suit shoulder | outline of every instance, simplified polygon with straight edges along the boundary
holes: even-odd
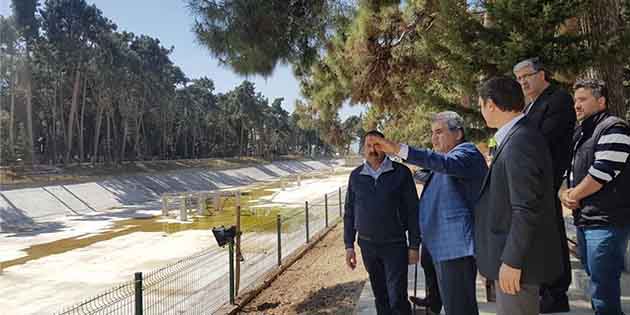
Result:
[[[470,142],[465,142],[456,147],[456,149],[476,154],[481,154],[481,153],[475,144],[474,144]]]
[[[543,135],[538,127],[533,120],[527,119],[523,119],[520,127],[516,131],[513,136],[517,141],[527,143],[534,145],[542,144],[546,145],[546,141]]]
[[[557,87],[553,92],[550,97],[550,103],[556,107],[560,107],[564,109],[569,109],[573,112],[573,107],[574,101],[572,96],[564,89],[560,87]]]
[[[402,172],[407,172],[411,174],[411,170],[405,164],[398,162],[392,161],[392,165],[395,170],[398,170]]]

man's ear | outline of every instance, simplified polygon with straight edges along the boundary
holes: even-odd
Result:
[[[597,100],[599,107],[600,111],[601,110],[607,109],[605,108],[607,107],[606,100],[607,102],[606,97],[602,96],[597,99]]]

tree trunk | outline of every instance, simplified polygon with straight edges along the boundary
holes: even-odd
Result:
[[[58,104],[57,91],[57,87],[55,84],[53,95],[52,118],[52,138],[50,139],[52,143],[52,163],[54,166],[57,162],[57,108]]]
[[[29,160],[34,164],[34,144],[33,119],[32,93],[32,77],[30,65],[29,51],[27,49],[27,61],[25,77],[26,93],[26,101],[27,123],[27,136],[28,140],[27,143],[29,147],[26,151],[29,152]]]
[[[122,142],[121,155],[121,159],[124,160],[126,148],[127,141],[126,141],[128,133],[128,123],[126,119],[123,119],[123,123],[124,125],[123,129]]]
[[[66,142],[66,154],[65,159],[66,163],[70,162],[72,156],[73,140],[74,122],[76,118],[77,110],[78,106],[78,102],[80,83],[80,72],[78,65],[75,71],[75,77],[74,81],[70,112],[68,119],[68,132]]]
[[[100,133],[102,122],[103,111],[103,107],[101,104],[97,104],[96,122],[95,127],[94,143],[93,150],[92,163],[95,164],[98,160],[98,151],[100,139]]]
[[[85,160],[84,143],[84,127],[85,113],[87,85],[87,74],[84,79],[83,86],[83,93],[81,110],[79,128],[79,158],[80,162],[84,161]]]
[[[15,102],[17,90],[18,82],[18,78],[17,71],[15,71],[15,76],[11,92],[9,120],[9,148],[11,156],[14,156],[15,136]]]
[[[106,116],[106,164],[109,164],[112,160],[111,147],[112,143],[111,130],[111,109],[109,109]]]
[[[141,154],[140,143],[140,138],[141,134],[140,132],[142,124],[143,119],[142,115],[139,115],[136,122],[136,128],[134,136],[135,136],[134,142],[134,146],[135,158],[136,160],[140,158]]]
[[[61,129],[59,133],[60,138],[63,143],[58,147],[59,151],[59,157],[62,162],[65,162],[62,149],[67,145],[65,144],[67,137],[67,129],[66,122],[64,114],[65,114],[64,101],[64,91],[63,86],[64,78],[65,74],[62,72],[60,76],[59,80],[56,85],[59,92],[58,95],[58,115]]]
[[[605,81],[608,88],[608,92],[607,105],[610,112],[615,115],[621,117],[625,117],[626,109],[623,81],[623,60],[619,59],[621,55],[612,51],[606,51],[607,44],[606,42],[611,35],[621,31],[623,27],[624,22],[620,14],[623,6],[622,0],[592,0],[590,3],[590,9],[588,13],[580,19],[580,27],[582,34],[586,35],[588,39],[588,44],[591,49],[595,49],[595,54],[594,67],[588,70],[586,74],[587,77],[600,79]]]
[[[241,132],[239,140],[239,156],[240,158],[243,154],[244,136],[244,129],[242,121],[241,122],[240,130]]]

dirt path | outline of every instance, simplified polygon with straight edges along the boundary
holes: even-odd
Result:
[[[368,279],[360,257],[358,257],[358,266],[354,271],[350,271],[345,265],[345,252],[343,242],[343,224],[341,222],[313,248],[275,280],[271,285],[246,306],[240,314],[307,314],[311,315],[320,314],[351,314],[354,308],[364,284]],[[360,256],[360,250],[356,253]]]

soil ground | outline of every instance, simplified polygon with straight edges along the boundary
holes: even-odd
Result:
[[[263,314],[267,315],[278,314],[307,314],[312,315],[335,314],[352,314],[364,285],[368,281],[368,277],[363,266],[359,251],[357,249],[358,263],[356,269],[352,271],[345,266],[345,251],[343,241],[343,223],[338,223],[326,236],[300,259],[277,278],[269,287],[264,290],[253,300],[245,306],[240,314]]]

